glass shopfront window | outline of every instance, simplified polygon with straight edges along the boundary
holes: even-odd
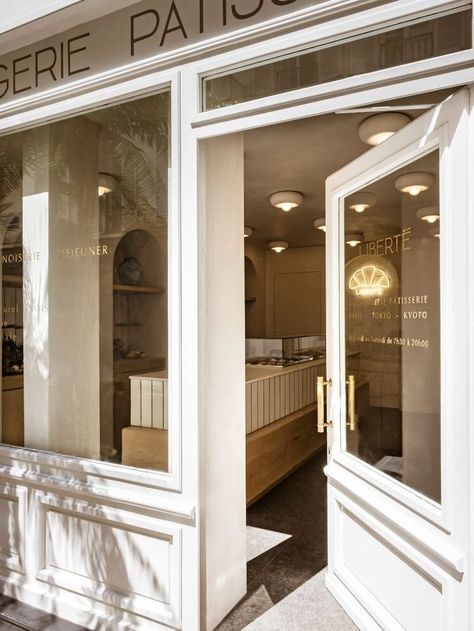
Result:
[[[3,317],[1,441],[5,444],[165,471],[168,467],[168,291],[168,179],[170,159],[170,96],[169,91],[0,138],[0,240],[2,251],[2,307]]]
[[[470,8],[464,7],[448,14],[428,17],[374,33],[355,36],[339,42],[328,43],[310,51],[302,51],[222,75],[204,78],[203,93],[203,110],[210,110],[286,92],[414,62],[468,49],[472,47],[471,30],[472,12]]]

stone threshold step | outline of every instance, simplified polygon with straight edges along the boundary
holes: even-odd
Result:
[[[54,615],[41,610],[19,602],[12,598],[0,594],[0,631],[14,631],[20,629],[24,631],[87,631],[82,627],[64,620]]]

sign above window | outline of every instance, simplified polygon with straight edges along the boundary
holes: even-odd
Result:
[[[228,34],[253,25],[319,4],[313,0],[147,0],[81,25],[43,41],[0,57],[0,104],[39,91],[102,72],[166,52],[176,51],[205,40]]]

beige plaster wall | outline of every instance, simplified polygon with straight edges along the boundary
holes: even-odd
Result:
[[[266,304],[267,308],[266,321],[267,336],[282,336],[324,334],[325,330],[325,248],[320,246],[313,247],[290,248],[279,255],[267,249],[265,253],[266,259]]]

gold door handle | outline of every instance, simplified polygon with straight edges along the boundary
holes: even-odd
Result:
[[[355,431],[357,422],[355,406],[355,375],[348,375],[348,379],[346,383],[348,387],[347,407],[348,415],[348,420],[347,424],[350,431]]]
[[[332,381],[330,378],[327,382],[322,376],[318,376],[317,379],[317,433],[323,433],[326,427],[332,426],[332,421],[325,421],[325,416],[324,407],[325,401],[324,390],[325,386],[332,387]]]

